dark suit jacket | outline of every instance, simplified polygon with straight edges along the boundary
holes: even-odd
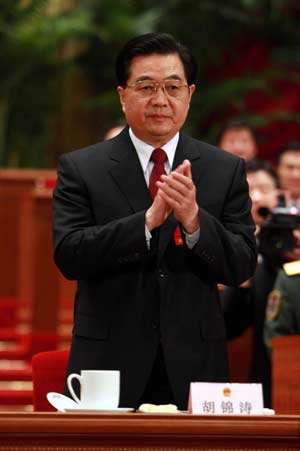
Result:
[[[228,381],[228,373],[225,331],[216,282],[231,285],[239,284],[252,275],[256,262],[256,247],[243,161],[230,154],[181,134],[175,156],[174,168],[186,158],[191,161],[194,182],[197,188],[197,198],[200,208],[201,231],[199,241],[191,251],[186,245],[176,246],[173,237],[177,222],[172,215],[154,234],[149,252],[145,238],[145,211],[152,203],[138,158],[126,129],[114,139],[61,156],[58,167],[58,179],[53,201],[55,262],[67,278],[78,280],[78,288],[75,301],[73,335],[68,372],[78,372],[82,369],[119,369],[121,373],[121,393],[120,406],[135,406],[143,392],[160,340],[163,347],[167,369],[176,400],[180,408],[186,408],[190,381]]]

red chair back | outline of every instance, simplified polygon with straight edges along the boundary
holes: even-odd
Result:
[[[38,353],[33,356],[32,361],[33,396],[33,405],[34,411],[57,411],[50,404],[47,399],[46,396],[48,392],[52,392],[64,393],[64,385],[67,363],[69,355],[69,350],[54,350],[52,351],[47,351]]]

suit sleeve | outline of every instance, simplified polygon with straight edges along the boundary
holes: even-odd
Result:
[[[54,256],[55,262],[65,277],[72,280],[87,279],[98,279],[104,271],[112,271],[125,265],[137,263],[143,255],[149,254],[145,237],[145,210],[128,216],[116,219],[102,225],[96,224],[91,205],[88,190],[75,165],[71,158],[67,154],[60,157],[58,164],[58,179],[53,198],[53,228]]]
[[[210,272],[214,277],[216,281],[225,285],[234,286],[239,285],[252,276],[256,266],[257,258],[256,246],[254,234],[254,224],[251,215],[251,201],[249,195],[243,160],[238,159],[232,178],[232,182],[224,203],[221,217],[218,219],[202,208],[200,208],[199,216],[200,222],[200,238],[193,250],[197,255],[206,265]]]

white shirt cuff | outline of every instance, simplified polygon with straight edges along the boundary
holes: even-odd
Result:
[[[151,233],[148,228],[146,224],[145,226],[145,236],[148,249],[149,251],[150,249],[150,241],[152,237]]]
[[[199,227],[196,231],[190,234],[188,233],[183,229],[183,234],[184,232],[186,244],[189,249],[192,249],[198,241],[200,236],[200,229]]]
[[[200,229],[199,227],[196,231],[191,234],[187,233],[183,228],[183,232],[185,236],[185,238],[186,244],[189,249],[192,249],[198,241],[200,236]],[[151,233],[148,228],[146,224],[145,226],[145,236],[148,249],[149,251],[150,249],[150,241],[152,237]]]

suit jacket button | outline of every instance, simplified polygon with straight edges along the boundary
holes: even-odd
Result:
[[[161,269],[159,269],[158,273],[160,278],[164,278],[167,274]]]

